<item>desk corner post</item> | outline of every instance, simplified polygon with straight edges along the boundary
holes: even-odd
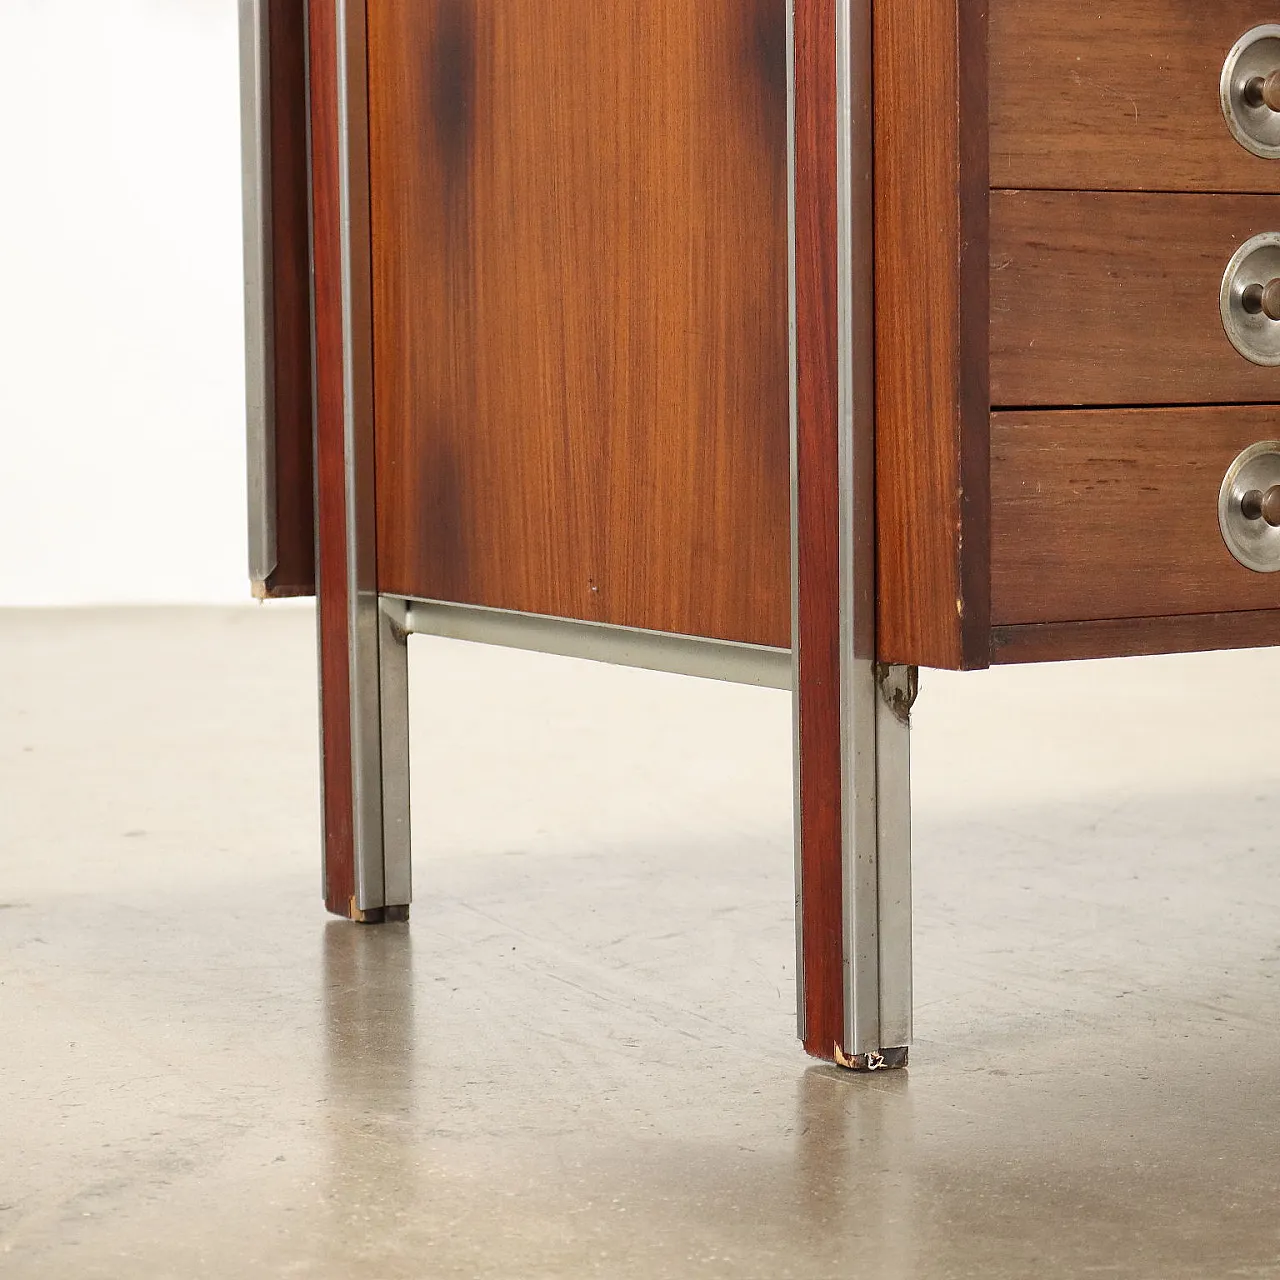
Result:
[[[365,10],[360,0],[309,0],[308,75],[311,146],[311,246],[313,273],[317,569],[323,799],[324,896],[329,911],[367,924],[406,919],[410,900],[408,759],[407,614],[403,601],[380,596],[378,585],[372,367],[372,308]]]
[[[791,160],[793,643],[795,686],[798,1003],[801,1040],[812,1055],[859,1071],[905,1066],[911,1035],[911,960],[909,714],[916,688],[915,670],[877,662],[874,238],[871,0],[791,0]]]

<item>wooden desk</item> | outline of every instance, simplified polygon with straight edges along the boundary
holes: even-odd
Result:
[[[795,700],[800,1032],[810,1053],[862,1067],[902,1065],[911,1036],[909,720],[920,665],[948,668],[1280,642],[1280,322],[1280,109],[1280,38],[1256,0],[1202,6],[1139,0],[1079,12],[1037,0],[831,0],[511,0],[242,0],[253,577],[259,595],[319,594],[327,905],[366,923],[404,917],[409,901],[406,636],[416,630],[791,688]]]

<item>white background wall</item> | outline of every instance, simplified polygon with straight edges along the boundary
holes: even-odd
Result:
[[[0,605],[133,601],[224,601],[246,599],[240,224],[238,66],[235,0],[0,0]]]

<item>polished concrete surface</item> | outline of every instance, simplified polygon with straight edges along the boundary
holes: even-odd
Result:
[[[1280,766],[1280,656],[1252,653],[925,677],[916,723],[917,1039],[910,1072],[860,1078],[808,1062],[794,1042],[788,699],[785,694],[412,639],[417,900],[411,925],[366,929],[324,919],[318,897],[313,622],[306,608],[0,613],[0,1275],[7,1277],[983,1277],[1251,1277],[1280,1275]]]

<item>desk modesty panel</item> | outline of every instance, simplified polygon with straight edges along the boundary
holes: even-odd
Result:
[[[368,19],[379,589],[383,592],[778,647],[790,647],[790,493],[787,304],[787,29],[785,7],[774,0],[629,0],[619,3],[552,0],[407,4],[370,0]]]

